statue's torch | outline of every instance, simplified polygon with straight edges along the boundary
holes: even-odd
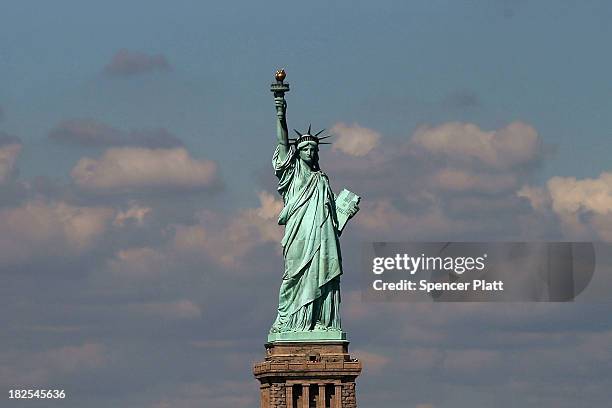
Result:
[[[289,85],[284,83],[283,82],[286,76],[284,69],[280,69],[276,71],[275,76],[276,82],[271,85],[270,89],[274,94],[275,98],[279,97],[284,99],[284,94],[290,90]]]
[[[289,84],[282,83],[287,75],[283,69],[276,70],[275,76],[276,82],[270,85],[270,89],[272,93],[273,91],[277,112],[277,116],[280,120],[284,120],[285,116],[286,102],[284,98],[284,93],[290,91]]]
[[[275,74],[276,83],[271,84],[270,90],[273,92],[275,102],[277,118],[277,136],[280,145],[287,146],[289,142],[286,119],[286,102],[284,98],[284,94],[289,91],[289,84],[282,83],[287,75],[283,69],[278,69]]]

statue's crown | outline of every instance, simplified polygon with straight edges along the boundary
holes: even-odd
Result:
[[[332,144],[328,142],[322,142],[320,141],[330,137],[332,135],[328,135],[319,137],[320,134],[325,131],[325,128],[313,135],[311,133],[311,126],[310,124],[307,131],[303,133],[300,132],[295,129],[294,130],[298,136],[297,138],[293,139],[289,139],[298,149],[302,147],[305,143],[312,142],[317,145],[322,144]]]

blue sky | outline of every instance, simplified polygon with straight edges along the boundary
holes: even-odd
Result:
[[[592,2],[588,7],[572,2],[545,2],[503,1],[467,3],[437,1],[433,2],[308,2],[301,6],[238,2],[221,3],[179,2],[170,7],[164,2],[97,3],[60,2],[51,7],[32,2],[10,2],[4,6],[2,21],[2,96],[6,110],[4,128],[32,143],[31,156],[35,160],[47,149],[39,145],[48,130],[62,117],[92,117],[124,128],[166,126],[199,151],[230,155],[227,144],[217,143],[222,137],[243,153],[257,148],[242,142],[255,134],[265,138],[270,131],[262,120],[269,111],[266,85],[271,67],[285,66],[295,90],[289,97],[293,122],[302,127],[310,121],[325,126],[335,121],[358,122],[392,137],[408,136],[419,123],[436,123],[452,120],[474,120],[487,129],[518,119],[534,124],[546,142],[559,147],[543,173],[594,177],[606,168],[605,147],[611,124],[605,113],[610,90],[606,80],[612,64],[606,45],[612,29],[606,23],[610,10],[606,2]],[[174,68],[172,74],[116,83],[100,77],[100,68],[121,48],[165,54]],[[444,109],[439,105],[457,91],[472,94],[480,105],[471,109]],[[257,154],[263,154],[268,147],[262,142]],[[57,151],[59,163],[69,159]],[[28,165],[21,171],[36,174]]]
[[[277,249],[280,231],[274,224],[280,205],[270,164],[275,141],[274,105],[269,88],[275,69],[285,67],[292,90],[287,95],[289,128],[326,128],[336,135],[334,146],[321,152],[321,163],[336,190],[346,186],[364,196],[362,209],[343,238],[346,271],[357,267],[358,242],[376,240],[612,240],[612,131],[609,39],[612,5],[608,2],[499,0],[466,2],[448,1],[170,2],[5,1],[0,14],[0,272],[3,278],[0,345],[0,377],[18,379],[20,384],[2,380],[2,387],[63,385],[73,396],[63,406],[192,407],[235,407],[256,405],[256,381],[250,377],[250,363],[262,357],[262,344],[274,313],[282,260]],[[467,305],[401,306],[361,304],[356,274],[343,278],[345,321],[354,349],[371,368],[362,375],[358,397],[365,407],[387,397],[386,406],[430,408],[480,406],[523,407],[603,406],[611,382],[609,305]],[[580,362],[567,355],[577,350],[585,357]],[[413,381],[414,392],[403,394],[407,382]],[[381,325],[381,314],[397,324]],[[206,370],[215,364],[218,377]]]

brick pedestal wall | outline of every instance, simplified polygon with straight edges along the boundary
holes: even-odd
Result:
[[[280,408],[287,408],[286,397],[286,389],[284,385],[280,383],[272,383],[270,386],[270,402],[269,407]]]
[[[356,402],[355,387],[355,383],[347,383],[342,389],[342,408],[356,408],[357,406]]]
[[[348,341],[336,341],[326,342],[293,343],[289,342],[273,343],[266,344],[266,357],[264,361],[254,364],[253,373],[260,382],[261,398],[260,408],[357,408],[355,380],[361,372],[362,366],[358,360],[351,358],[348,352]]]

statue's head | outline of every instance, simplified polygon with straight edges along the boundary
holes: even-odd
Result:
[[[308,131],[303,134],[294,129],[299,137],[295,139],[291,139],[295,145],[300,158],[303,161],[312,168],[318,169],[318,162],[319,158],[318,153],[320,144],[330,144],[325,142],[320,141],[331,136],[318,137],[324,130],[324,129],[318,132],[314,135],[311,134],[311,126],[309,126]]]
[[[318,152],[318,146],[316,142],[311,141],[307,141],[301,143],[298,147],[299,158],[311,167],[318,167],[318,159],[319,161]]]

